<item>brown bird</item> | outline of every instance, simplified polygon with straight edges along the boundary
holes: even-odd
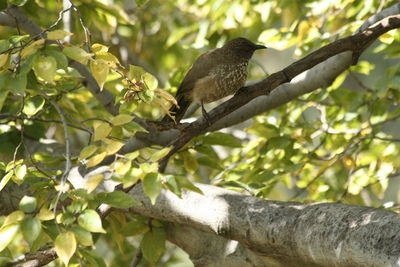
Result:
[[[191,68],[187,73],[179,87],[175,97],[179,106],[173,106],[170,110],[171,114],[175,115],[175,120],[177,123],[183,118],[186,111],[193,101],[201,104],[203,115],[207,121],[208,116],[204,108],[204,103],[209,103],[235,93],[244,86],[247,76],[247,69],[248,63],[254,52],[259,49],[265,49],[265,46],[255,44],[245,38],[240,37],[228,41],[223,47],[214,49],[207,52],[198,57]],[[161,120],[164,122],[173,122],[172,118],[167,115]]]

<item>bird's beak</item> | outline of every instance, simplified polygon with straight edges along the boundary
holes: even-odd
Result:
[[[256,50],[261,49],[267,49],[267,47],[263,45],[256,45]]]

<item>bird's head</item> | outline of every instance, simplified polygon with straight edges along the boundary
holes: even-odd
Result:
[[[226,48],[232,51],[237,54],[250,58],[256,50],[261,49],[266,49],[267,47],[263,45],[256,44],[247,39],[242,37],[238,37],[227,42],[224,46],[224,48]]]

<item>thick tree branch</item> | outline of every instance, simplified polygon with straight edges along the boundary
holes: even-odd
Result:
[[[150,200],[143,191],[142,186],[137,186],[129,193],[137,200],[143,204],[130,209],[136,213],[158,219],[189,226],[202,231],[215,234],[237,241],[242,245],[256,253],[265,264],[264,266],[271,266],[271,262],[275,262],[277,266],[395,266],[400,254],[400,217],[395,213],[380,209],[334,203],[303,204],[264,200],[213,186],[196,184],[204,193],[203,195],[193,192],[185,192],[181,199],[169,191],[163,191],[158,197],[155,205],[151,205]],[[213,253],[212,246],[207,252],[211,259],[223,250]],[[186,240],[188,248],[194,244]],[[217,266],[210,263],[200,266]],[[180,244],[185,244],[184,240],[180,240]]]

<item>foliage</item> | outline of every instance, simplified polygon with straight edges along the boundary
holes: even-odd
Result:
[[[299,58],[337,38],[352,34],[367,18],[396,1],[385,1],[385,7],[379,1],[329,0],[311,1],[243,1],[197,0],[101,1],[73,0],[71,9],[71,31],[66,30],[58,16],[70,14],[62,11],[62,1],[45,0],[27,1],[8,0],[9,4],[19,5],[21,11],[45,30],[38,36],[28,36],[17,28],[0,27],[0,174],[0,191],[11,184],[28,185],[32,194],[21,199],[18,210],[2,218],[0,232],[0,257],[10,259],[38,248],[51,241],[62,263],[71,266],[83,262],[96,266],[127,266],[135,256],[132,248],[143,250],[144,260],[154,265],[160,261],[167,266],[177,260],[170,245],[165,246],[166,235],[161,222],[118,211],[103,219],[96,210],[102,202],[122,210],[140,204],[123,191],[103,192],[99,189],[104,181],[112,181],[126,189],[142,180],[145,192],[154,204],[161,189],[166,188],[180,196],[182,189],[200,191],[191,182],[205,181],[265,198],[306,201],[339,201],[361,205],[381,206],[392,177],[399,173],[399,136],[400,64],[392,64],[400,55],[398,30],[387,33],[363,56],[360,63],[341,75],[329,88],[318,90],[267,113],[256,116],[248,127],[212,133],[197,137],[171,158],[167,174],[158,173],[158,161],[170,151],[169,147],[147,147],[124,155],[120,150],[129,138],[145,130],[134,118],[159,119],[175,101],[171,96],[191,63],[200,54],[236,36],[242,36],[266,44],[273,49],[294,49],[293,58]],[[99,91],[106,90],[114,95],[120,114],[110,114],[82,83],[82,74],[70,65],[71,59],[88,67],[99,86]],[[93,175],[79,186],[65,180],[72,166],[82,164],[89,168],[100,165],[105,159],[110,162],[111,178],[101,174]],[[253,63],[250,78],[259,78],[266,75]],[[1,10],[8,7],[0,3]],[[102,250],[109,252],[103,257]]]

